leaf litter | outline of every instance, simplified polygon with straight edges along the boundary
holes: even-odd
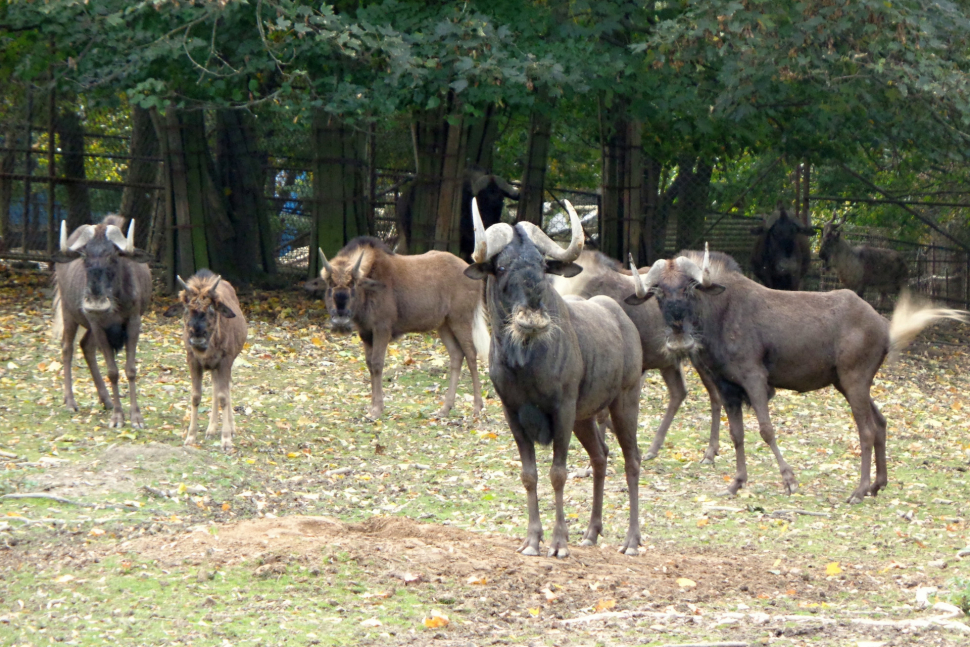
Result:
[[[7,576],[0,585],[0,625],[37,640],[53,635],[97,645],[105,629],[153,645],[177,639],[216,645],[248,637],[272,645],[297,636],[307,644],[472,644],[550,640],[562,644],[785,639],[835,645],[869,640],[889,644],[918,635],[929,644],[960,644],[962,632],[942,623],[904,624],[938,617],[968,579],[967,563],[957,552],[970,545],[966,512],[970,428],[965,330],[945,325],[926,334],[897,364],[879,373],[872,392],[889,421],[889,488],[878,498],[853,507],[842,502],[858,479],[858,439],[846,403],[832,389],[810,394],[779,393],[771,405],[781,447],[801,482],[797,494],[784,497],[774,460],[756,434],[748,433],[749,483],[736,499],[719,497],[733,473],[732,450],[725,432],[716,467],[700,466],[710,415],[697,376],[689,375],[690,396],[676,418],[660,458],[643,464],[641,502],[644,547],[634,560],[612,552],[622,538],[626,506],[621,464],[611,457],[604,502],[605,535],[598,548],[575,546],[589,516],[591,481],[569,478],[565,493],[573,555],[563,562],[515,554],[527,520],[517,455],[498,402],[485,379],[487,419],[472,419],[466,372],[452,418],[434,418],[447,379],[444,349],[429,335],[411,335],[392,344],[385,369],[386,416],[376,423],[364,417],[370,393],[359,340],[328,333],[323,305],[297,292],[241,294],[252,323],[251,338],[235,369],[233,395],[239,430],[236,453],[224,455],[213,446],[181,447],[181,436],[187,424],[189,383],[177,326],[159,317],[168,300],[157,296],[139,347],[139,397],[149,429],[110,430],[82,360],[74,370],[80,413],[62,410],[60,351],[44,337],[49,323],[48,276],[0,267],[0,460],[3,464],[0,494],[40,492],[85,504],[0,499],[0,567]],[[648,374],[641,403],[640,445],[649,442],[667,399],[660,375]],[[547,482],[540,481],[540,503],[547,534],[551,528],[552,502]],[[570,474],[588,474],[588,464],[578,443],[571,444]],[[549,450],[539,449],[540,464],[549,465]],[[115,587],[137,592],[118,600]],[[745,413],[746,429],[757,429],[752,415]],[[269,612],[278,622],[251,621]]]

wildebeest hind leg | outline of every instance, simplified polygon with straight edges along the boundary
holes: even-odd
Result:
[[[78,409],[73,392],[73,378],[72,374],[74,350],[74,344],[78,326],[76,322],[66,317],[63,317],[63,327],[61,344],[62,348],[62,362],[64,371],[63,384],[64,404],[70,409],[76,412]]]
[[[136,315],[129,320],[126,327],[127,331],[126,352],[126,362],[125,369],[128,382],[130,406],[129,417],[132,428],[144,428],[145,424],[137,402],[137,380],[136,351],[140,330],[140,316]]]
[[[581,541],[581,546],[591,546],[596,544],[599,536],[603,534],[602,515],[602,508],[607,460],[607,453],[605,443],[593,418],[576,422],[573,429],[575,435],[585,449],[589,457],[593,475],[593,490],[592,511],[588,527]]]
[[[461,347],[451,329],[446,323],[438,331],[439,336],[444,344],[450,358],[449,383],[446,393],[444,403],[437,415],[444,417],[447,416],[454,405],[457,387],[464,358],[464,354]]]
[[[94,336],[90,330],[86,330],[81,339],[80,344],[85,361],[88,367],[99,396],[100,401],[105,409],[112,409],[113,405],[112,401],[100,372],[97,362],[97,350],[98,346]]]
[[[725,405],[726,412],[729,424],[729,429],[736,455],[736,475],[728,487],[727,494],[734,496],[744,486],[747,480],[746,464],[744,444],[744,438],[743,415],[740,402]]]
[[[645,460],[651,460],[657,457],[662,446],[671,423],[676,413],[686,397],[687,393],[681,366],[678,364],[661,369],[661,375],[667,387],[669,401],[664,415],[651,444],[644,457]]]
[[[871,463],[877,435],[882,432],[882,452],[881,459],[877,453],[877,472],[885,471],[885,427],[879,428],[876,423],[874,408],[866,385],[861,387],[846,389],[844,394],[850,405],[858,430],[861,455],[860,478],[859,484],[848,499],[848,503],[861,503],[872,485],[871,478]],[[878,485],[882,487],[885,483]]]
[[[621,394],[610,406],[611,415],[615,435],[624,456],[624,464],[630,504],[630,510],[627,536],[618,551],[630,556],[636,556],[641,542],[638,505],[638,489],[640,473],[640,453],[636,439],[637,429],[638,403],[642,380],[637,382],[637,387]]]

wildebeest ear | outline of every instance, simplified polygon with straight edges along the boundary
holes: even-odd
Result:
[[[366,291],[375,292],[381,290],[385,287],[385,284],[379,281],[367,278],[360,280],[358,284],[360,288]]]
[[[720,284],[712,283],[710,286],[704,286],[699,284],[694,288],[712,296],[720,294],[725,291],[726,287]]]
[[[135,248],[132,252],[126,252],[122,253],[123,256],[137,263],[148,263],[152,261],[153,257],[147,251]]]
[[[551,274],[560,275],[566,278],[570,278],[577,275],[584,270],[581,265],[571,262],[566,262],[551,260],[546,260],[546,273]]]
[[[219,314],[228,319],[235,318],[236,314],[226,304],[219,302],[213,302],[213,306]]]
[[[645,302],[650,299],[653,295],[653,291],[648,291],[645,296],[641,297],[634,293],[634,294],[627,297],[624,301],[627,305],[635,306],[639,305]]]
[[[494,267],[491,261],[487,261],[480,263],[474,263],[468,266],[464,271],[464,275],[469,278],[475,280],[485,280],[489,274],[494,274]]]
[[[166,317],[174,317],[182,314],[184,309],[184,305],[182,302],[178,302],[164,311],[163,316]]]
[[[74,260],[81,257],[82,253],[75,251],[62,251],[58,250],[52,254],[51,260],[55,263],[69,263]]]

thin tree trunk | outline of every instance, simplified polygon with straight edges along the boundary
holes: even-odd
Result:
[[[541,227],[544,198],[544,189],[551,135],[551,111],[554,103],[548,96],[548,92],[540,92],[530,118],[526,163],[517,211],[517,221],[528,221]]]
[[[57,127],[62,155],[62,168],[64,177],[74,180],[65,183],[65,191],[67,199],[67,227],[69,232],[84,224],[91,224],[91,214],[88,187],[84,181],[86,177],[85,164],[85,145],[83,133],[83,124],[76,112],[70,111],[61,113]]]
[[[622,116],[621,107],[615,107],[603,136],[603,174],[601,225],[601,251],[614,258],[625,260],[631,251],[639,252],[643,235],[643,200],[642,123]]]
[[[662,165],[659,161],[652,157],[644,155],[643,179],[644,207],[643,229],[644,233],[643,241],[638,255],[638,264],[650,265],[663,256],[667,224],[666,214],[661,212],[660,205],[660,200]]]
[[[157,180],[158,162],[147,159],[159,156],[159,141],[149,111],[133,104],[132,109],[133,126],[130,147],[130,154],[132,158],[129,163],[126,181],[139,184],[152,184]],[[137,221],[135,232],[135,246],[141,249],[148,249],[148,237],[152,227],[151,218],[153,214],[155,202],[155,190],[126,186],[123,192],[119,211],[122,216]]]
[[[12,246],[10,222],[10,211],[13,193],[13,180],[8,178],[0,177],[0,249]],[[0,157],[0,173],[9,174],[14,173],[16,159],[14,150],[5,150]],[[10,149],[21,148],[20,138],[16,128],[8,127],[3,136],[3,147]]]
[[[713,166],[708,162],[701,159],[695,163],[691,160],[681,167],[680,172],[685,178],[685,182],[681,184],[680,189],[677,210],[677,240],[676,245],[678,250],[686,248],[694,243],[703,232],[708,208],[708,198]],[[700,241],[701,247],[704,241]]]

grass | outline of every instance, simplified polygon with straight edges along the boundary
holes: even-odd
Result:
[[[716,466],[700,466],[709,426],[707,402],[696,376],[688,375],[690,393],[658,458],[643,465],[640,500],[644,553],[630,582],[594,568],[557,579],[541,565],[549,560],[514,561],[512,551],[525,532],[526,510],[515,447],[486,377],[486,420],[471,419],[470,380],[463,375],[455,415],[435,420],[447,379],[445,350],[429,335],[411,335],[393,344],[387,360],[385,418],[374,423],[364,418],[370,390],[358,340],[331,336],[323,326],[322,305],[297,295],[256,294],[243,299],[252,321],[248,346],[234,372],[233,400],[237,408],[236,452],[226,455],[213,444],[185,452],[180,439],[187,423],[189,381],[176,325],[160,318],[164,298],[144,321],[139,353],[139,400],[149,428],[110,430],[82,360],[75,359],[75,393],[82,410],[72,414],[61,407],[59,350],[42,339],[48,323],[42,276],[7,272],[0,296],[0,450],[14,455],[0,472],[0,493],[50,491],[84,506],[41,500],[0,500],[0,644],[112,643],[167,644],[367,644],[478,641],[493,634],[512,644],[626,644],[764,637],[766,629],[755,624],[721,625],[631,617],[605,625],[560,627],[555,619],[593,613],[600,600],[614,600],[613,612],[695,608],[705,615],[746,612],[902,619],[920,616],[913,603],[917,588],[934,585],[939,600],[968,606],[970,573],[954,553],[970,544],[965,506],[969,496],[970,425],[966,350],[930,359],[921,349],[882,371],[872,392],[889,421],[889,489],[855,507],[843,502],[858,481],[858,439],[845,401],[831,389],[808,394],[780,392],[771,404],[780,446],[801,484],[794,496],[784,495],[773,456],[756,435],[753,415],[746,415],[749,484],[735,499],[720,496],[734,472],[733,450],[725,430]],[[322,549],[234,560],[146,557],[145,546],[181,545],[202,533],[224,534],[244,520],[270,521],[297,515],[323,515],[351,524],[398,517],[474,533],[484,544],[447,566],[407,566],[408,539],[354,532]],[[628,505],[618,448],[612,440],[601,545],[617,545],[625,533]],[[574,546],[590,515],[591,479],[574,477],[566,483],[565,506]],[[639,446],[646,448],[666,402],[663,381],[651,373],[641,403]],[[547,478],[550,450],[539,449],[541,512],[547,535],[551,531],[553,504]],[[814,633],[817,645],[871,637],[842,627]],[[710,564],[729,565],[744,562],[743,578],[719,585]],[[469,565],[480,554],[489,556],[488,585],[470,584]],[[664,583],[679,568],[698,581],[696,594]],[[387,573],[405,568],[423,569],[421,585],[404,585]],[[573,442],[569,470],[580,473],[587,465],[582,448]],[[435,630],[423,624],[435,609],[449,615],[449,626]],[[421,543],[422,550],[463,545],[445,539]],[[960,637],[942,632],[939,645]],[[600,576],[610,587],[592,588]]]

